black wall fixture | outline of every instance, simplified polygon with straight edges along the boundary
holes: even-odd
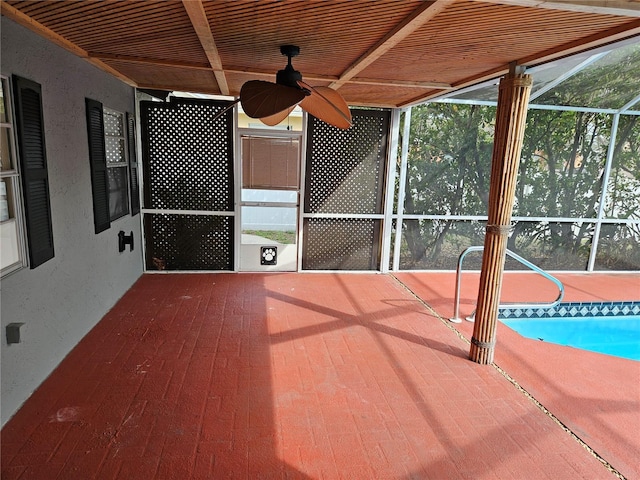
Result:
[[[129,250],[133,252],[134,246],[134,242],[133,231],[127,236],[123,230],[118,233],[118,238],[119,252],[123,252],[125,250],[125,246],[129,244]]]

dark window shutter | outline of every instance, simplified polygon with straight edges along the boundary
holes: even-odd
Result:
[[[13,75],[16,97],[16,112],[18,140],[24,196],[30,266],[33,269],[54,257],[54,248],[47,166],[42,103],[42,90],[39,84],[24,78]]]
[[[137,173],[138,166],[136,152],[135,118],[131,113],[127,113],[127,124],[128,146],[129,158],[130,176],[129,174],[130,181],[131,215],[134,216],[140,212],[139,188],[138,181],[138,171]]]
[[[102,105],[100,102],[86,98],[86,106],[87,122],[89,145],[89,156],[91,172],[95,233],[99,233],[110,228],[109,189],[106,160],[106,152],[104,134],[104,122]]]

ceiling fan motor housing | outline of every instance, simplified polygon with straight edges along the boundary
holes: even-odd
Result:
[[[283,85],[295,88],[299,88],[297,81],[302,81],[302,76],[300,72],[294,69],[291,65],[287,65],[285,69],[277,71],[276,80],[277,84]]]

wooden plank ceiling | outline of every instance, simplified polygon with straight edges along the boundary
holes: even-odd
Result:
[[[640,35],[640,0],[437,0],[430,2],[418,0],[335,0],[331,1],[267,0],[235,1],[191,0],[26,1],[2,0],[1,13],[136,87],[236,96],[244,82],[253,79],[275,81],[275,72],[286,65],[286,58],[279,53],[279,45],[296,44],[302,51],[292,62],[308,84],[335,87],[351,105],[400,107],[418,103],[447,92],[502,75],[507,72],[511,63],[530,66],[623,39]]]

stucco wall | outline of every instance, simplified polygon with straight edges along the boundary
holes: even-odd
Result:
[[[135,112],[135,92],[131,87],[2,16],[1,25],[1,72],[7,76],[16,74],[42,84],[42,91],[55,251],[55,257],[34,270],[23,269],[1,280],[1,415],[3,425],[65,356],[142,274],[140,215],[133,217],[129,215],[112,223],[110,229],[97,235],[94,231],[85,106],[85,97],[92,98],[115,110]],[[12,322],[24,322],[22,343],[8,346],[6,342],[5,326]],[[135,247],[133,252],[118,253],[117,233],[134,231]]]

